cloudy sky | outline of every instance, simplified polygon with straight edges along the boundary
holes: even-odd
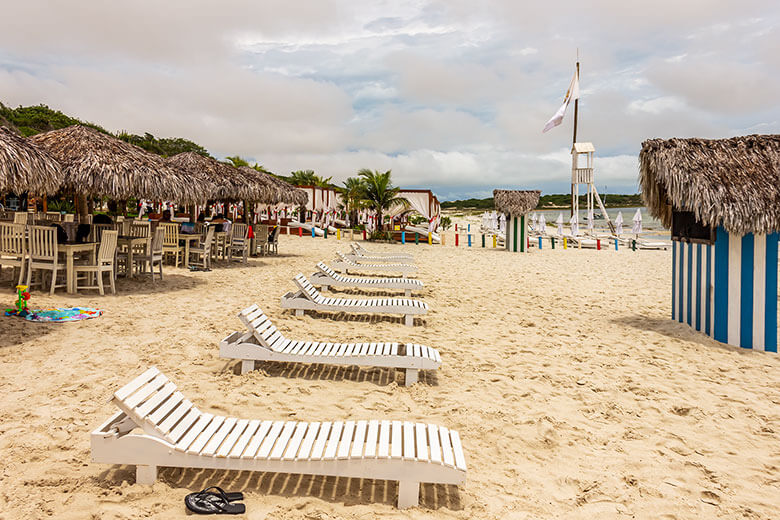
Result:
[[[3,29],[0,33],[0,101],[11,106],[42,103],[115,131],[186,137],[203,145],[216,157],[239,154],[279,173],[310,168],[339,182],[362,168],[392,169],[397,185],[432,188],[442,199],[489,196],[494,187],[540,188],[547,193],[568,192],[573,106],[562,125],[543,135],[541,129],[559,106],[572,75],[578,47],[582,65],[579,140],[595,143],[597,188],[613,193],[636,192],[637,154],[644,138],[681,136],[720,137],[751,133],[780,133],[780,3],[724,0],[528,2],[514,0],[380,1],[212,1],[55,2],[2,0]]]

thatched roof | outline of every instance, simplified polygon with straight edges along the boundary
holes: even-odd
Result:
[[[272,204],[277,204],[281,203],[293,205],[305,205],[308,200],[308,194],[303,190],[297,189],[292,185],[267,173],[261,172],[243,165],[239,170],[246,175],[253,178],[258,182],[267,187],[271,192],[271,197],[267,200],[258,200],[257,202]]]
[[[229,164],[220,162],[210,157],[206,157],[194,152],[184,152],[166,159],[167,163],[184,171],[193,180],[208,186],[209,194],[209,199],[226,201],[255,200],[258,196],[262,196],[262,190],[236,168]]]
[[[203,200],[205,196],[201,186],[191,182],[180,172],[166,165],[162,158],[133,145],[87,127],[75,125],[69,127],[34,135],[30,139],[51,154],[62,166],[65,173],[64,187],[86,195],[105,196],[115,199],[125,199],[131,197],[170,200],[187,203]]]
[[[727,231],[742,234],[750,232],[766,233],[780,230],[780,135],[751,135],[718,140],[696,139],[653,139],[643,142],[640,154],[640,181],[643,199],[651,214],[660,219],[665,227],[671,227],[672,209],[694,212],[696,219],[703,224],[711,226],[723,225]]]
[[[494,199],[494,205],[497,211],[507,214],[520,215],[526,214],[537,207],[539,201],[541,192],[538,190],[503,190],[497,189],[493,191]]]
[[[62,184],[64,177],[61,167],[57,161],[31,141],[20,136],[6,127],[0,127],[0,192],[8,192],[21,193],[28,192],[38,195],[43,195],[56,192]]]

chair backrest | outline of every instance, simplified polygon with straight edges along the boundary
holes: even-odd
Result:
[[[333,269],[328,266],[323,262],[318,262],[316,266],[321,271],[331,277],[331,278],[339,280],[341,278]]]
[[[271,231],[269,237],[269,242],[276,244],[278,244],[279,228],[278,226],[274,226]]]
[[[269,241],[268,230],[268,226],[263,224],[256,224],[254,227],[254,231],[256,242],[260,244],[265,244]]]
[[[158,225],[158,229],[164,229],[164,246],[179,246],[179,229],[178,224],[172,223],[161,223]]]
[[[203,243],[206,256],[210,254],[210,249],[213,242],[214,233],[215,231],[213,226],[210,226],[207,232],[205,239]]]
[[[102,235],[104,231],[109,230],[113,230],[115,225],[109,224],[92,224],[92,232],[91,237],[92,241],[97,242],[102,242]],[[118,231],[117,229],[117,234],[119,234]]]
[[[98,264],[113,262],[117,245],[118,231],[110,230],[103,231],[98,254]]]
[[[314,302],[318,302],[323,299],[323,297],[320,292],[316,289],[302,273],[298,273],[294,278],[295,282],[307,298]]]
[[[201,222],[197,222],[194,224],[193,233],[195,234],[202,235],[206,227],[205,223]]]
[[[15,212],[14,215],[14,224],[26,224],[27,222],[27,212]]]
[[[0,253],[10,256],[23,256],[25,253],[25,224],[14,224],[4,222],[0,224]]]
[[[248,234],[248,225],[241,223],[234,223],[232,226],[232,240],[238,243],[246,241]]]
[[[58,245],[57,238],[57,229],[52,226],[29,226],[29,251],[30,257],[36,260],[49,260],[56,261]]]
[[[75,215],[73,214],[65,214],[64,217],[63,221],[66,222],[74,222],[75,220]]]
[[[150,222],[146,221],[134,221],[131,225],[129,231],[129,235],[135,237],[149,238],[151,235],[151,227]]]
[[[62,216],[61,216],[60,212],[53,212],[49,211],[44,214],[44,218],[47,220],[59,222],[60,221]]]
[[[336,253],[341,260],[346,263],[350,265],[357,265],[357,264],[347,257],[342,253],[342,252],[338,251]]]
[[[162,254],[165,235],[165,229],[159,225],[155,231],[151,245],[151,251],[152,255],[158,255]]]

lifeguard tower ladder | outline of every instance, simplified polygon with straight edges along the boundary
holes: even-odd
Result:
[[[595,199],[611,232],[615,232],[614,226],[610,219],[604,206],[597,192],[594,180],[594,171],[593,167],[595,148],[593,144],[589,142],[575,142],[571,150],[572,158],[572,171],[571,184],[572,202],[571,202],[573,213],[578,215],[579,209],[579,191],[581,183],[586,186],[587,214],[589,215],[593,214],[594,204]],[[580,156],[584,156],[584,167],[580,167],[579,160]]]

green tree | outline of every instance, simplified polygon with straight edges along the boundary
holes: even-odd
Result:
[[[393,186],[391,178],[391,169],[383,173],[364,168],[358,171],[358,177],[362,179],[365,184],[363,197],[366,202],[368,207],[372,209],[376,212],[379,231],[383,226],[383,212],[395,205],[399,204],[405,207],[409,207],[409,203],[405,198],[397,196],[401,188]]]
[[[359,209],[363,206],[365,191],[365,184],[364,180],[358,177],[350,177],[343,182],[344,187],[338,189],[342,193],[345,204],[345,209],[349,215],[350,224],[353,226],[357,224],[357,217]]]
[[[317,186],[327,188],[331,186],[332,177],[324,178],[320,177],[312,170],[300,170],[291,172],[291,183],[300,186]]]

